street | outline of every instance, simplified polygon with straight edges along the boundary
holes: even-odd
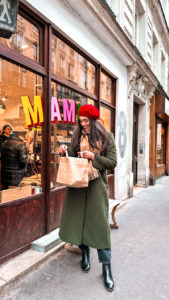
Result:
[[[118,230],[111,230],[112,250],[112,272],[115,283],[115,290],[111,293],[104,288],[101,272],[101,265],[98,261],[96,249],[91,249],[91,269],[89,273],[83,273],[80,268],[80,262],[81,258],[79,254],[69,252],[64,249],[52,256],[49,259],[34,270],[27,274],[14,284],[1,296],[1,300],[60,300],[64,299],[69,300],[78,300],[82,299],[89,300],[101,299],[132,300],[169,300],[169,177],[165,176],[158,180],[155,186],[150,186],[137,194],[132,198],[127,200],[127,204],[117,212],[116,218],[119,226]]]

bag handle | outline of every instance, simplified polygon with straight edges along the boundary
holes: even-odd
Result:
[[[83,151],[78,152],[80,153],[80,157],[77,158],[83,158]],[[67,149],[65,152],[67,158],[68,157],[69,157]],[[61,155],[62,157],[62,154]]]
[[[83,158],[83,152],[82,151],[78,152],[80,153],[80,157],[77,158]],[[66,153],[66,157],[69,157],[68,152],[66,149],[65,155]]]
[[[83,151],[78,152],[80,153],[80,157],[78,158],[83,158]]]

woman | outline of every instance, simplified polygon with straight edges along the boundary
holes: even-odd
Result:
[[[81,267],[84,272],[88,272],[90,270],[89,247],[97,248],[99,260],[102,264],[105,287],[110,291],[114,289],[114,284],[111,272],[111,257],[110,226],[108,216],[109,209],[108,188],[108,184],[106,170],[111,170],[115,168],[116,164],[116,151],[113,134],[106,131],[104,127],[99,120],[99,111],[92,105],[87,104],[79,108],[79,124],[73,135],[71,144],[68,150],[69,156],[79,156],[79,152],[83,152],[83,158],[88,159],[88,166],[89,184],[87,188],[68,188],[65,199],[60,230],[60,238],[64,241],[78,245],[82,250],[82,256]],[[60,153],[64,154],[67,149],[67,147],[63,144],[60,148]]]
[[[7,124],[8,125],[4,125],[2,132],[1,139],[1,182],[3,186],[3,189],[8,189],[10,185],[11,186],[18,186],[18,185],[23,177],[27,169],[27,165],[28,161],[26,145],[23,140],[22,140],[18,137],[14,136],[12,133],[12,128],[11,126]]]

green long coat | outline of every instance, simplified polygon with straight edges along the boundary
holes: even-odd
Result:
[[[108,188],[108,183],[107,179],[106,170],[111,170],[115,168],[116,164],[116,151],[113,134],[111,132],[109,135],[109,141],[106,149],[103,153],[99,154],[95,154],[93,163],[93,167],[99,169],[100,174],[99,178],[96,179],[89,182],[89,186],[86,188],[67,188],[62,217],[61,225],[59,233],[61,240],[72,243],[76,245],[80,245],[83,244],[94,248],[101,249],[111,248],[110,235],[110,226],[108,216],[109,209]],[[69,156],[77,156],[73,149],[72,144],[69,149]]]

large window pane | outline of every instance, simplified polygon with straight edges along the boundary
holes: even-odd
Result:
[[[16,34],[13,34],[10,39],[0,38],[0,43],[2,43],[9,47],[28,57],[37,62],[39,62],[39,30],[36,26],[32,24],[20,15],[18,15],[17,20],[17,30]]]
[[[59,185],[60,184],[56,183],[57,167],[58,167],[57,160],[59,147],[61,144],[65,144],[69,146],[73,132],[74,129],[76,125],[71,124],[59,123],[56,120],[55,124],[51,124],[51,154],[50,175],[50,185],[52,189],[58,187]],[[61,114],[63,117],[63,99],[67,99],[70,104],[70,100],[74,100],[78,105],[78,103],[82,105],[87,104],[95,104],[92,100],[69,89],[53,82],[52,83],[52,96],[58,98],[59,105]]]
[[[103,123],[105,128],[109,131],[111,131],[111,110],[108,109],[102,106],[100,108],[100,118],[102,122]]]
[[[96,94],[96,75],[95,66],[93,65],[83,57],[75,51],[65,43],[53,35],[52,38],[52,72],[68,80],[73,83],[77,84],[80,87],[92,93],[92,94]]]
[[[1,162],[0,195],[0,202],[4,202],[24,197],[41,191],[41,161],[42,151],[41,146],[42,126],[34,126],[31,130],[27,125],[21,99],[21,96],[28,96],[33,105],[35,95],[42,96],[42,78],[39,76],[25,69],[1,59],[0,60],[0,127],[1,131],[0,140]],[[5,129],[3,131],[4,125],[9,125]]]
[[[112,79],[107,76],[107,75],[102,72],[101,73],[101,79],[100,90],[100,94],[101,98],[105,100],[113,105],[114,105],[114,93],[113,88]]]

